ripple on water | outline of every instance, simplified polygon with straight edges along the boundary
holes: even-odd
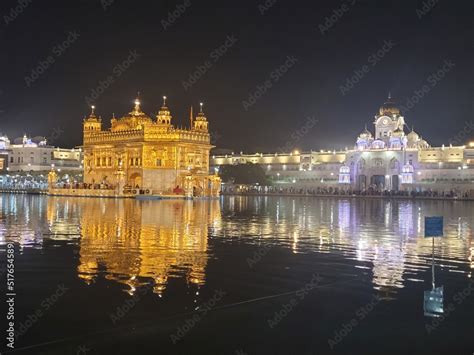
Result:
[[[9,195],[2,194],[0,200],[2,214],[0,218],[0,242],[4,251],[5,241],[15,241],[23,247],[44,249],[47,255],[49,248],[61,246],[64,241],[78,253],[77,275],[88,285],[100,277],[122,284],[129,293],[147,280],[155,285],[154,292],[160,294],[166,289],[170,279],[180,278],[197,287],[206,284],[210,261],[219,266],[220,258],[215,255],[215,246],[217,242],[233,254],[242,244],[252,252],[268,246],[271,251],[288,252],[279,258],[268,258],[261,262],[279,270],[285,270],[308,257],[329,258],[325,271],[341,272],[340,264],[348,269],[369,271],[374,289],[402,288],[409,282],[422,282],[420,275],[431,268],[432,239],[422,238],[424,215],[443,215],[445,219],[445,237],[435,242],[435,261],[441,269],[452,274],[471,275],[474,251],[472,244],[474,213],[474,204],[437,201],[421,201],[297,198],[226,197],[219,201],[156,201],[142,202],[131,200],[50,198],[43,196]],[[249,254],[241,254],[240,259],[245,261]]]

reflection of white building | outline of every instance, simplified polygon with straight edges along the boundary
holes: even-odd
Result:
[[[211,169],[224,165],[248,163],[260,164],[276,184],[286,184],[301,188],[327,187],[357,190],[364,190],[371,186],[379,189],[398,190],[426,190],[430,189],[442,191],[456,190],[465,192],[474,191],[474,143],[467,146],[449,146],[433,147],[412,129],[407,131],[404,117],[390,96],[379,109],[373,122],[374,126],[373,132],[366,127],[357,138],[354,148],[341,151],[319,151],[265,154],[261,153],[249,154],[231,154],[211,157]]]
[[[32,139],[25,136],[15,139],[11,144],[7,137],[0,137],[0,153],[2,150],[2,146],[8,157],[6,163],[8,169],[4,169],[13,172],[23,171],[27,172],[34,171],[48,171],[53,166],[60,169],[69,170],[82,170],[82,153],[80,149],[67,149],[54,147],[47,144],[45,137],[36,137]]]

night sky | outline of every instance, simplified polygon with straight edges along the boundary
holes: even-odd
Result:
[[[139,90],[143,110],[151,115],[160,108],[163,94],[168,96],[174,124],[188,126],[190,104],[197,111],[199,102],[203,100],[215,146],[246,152],[270,152],[287,147],[303,149],[330,149],[352,146],[366,123],[371,130],[374,115],[389,93],[403,106],[419,100],[405,115],[406,122],[434,146],[448,142],[473,119],[474,67],[473,27],[474,1],[412,1],[291,1],[287,0],[227,1],[141,1],[109,0],[69,1],[3,0],[0,6],[0,36],[2,45],[0,55],[0,130],[13,140],[25,132],[31,136],[44,135],[55,145],[71,147],[82,143],[82,118],[90,112],[88,99],[102,86],[103,90],[93,101],[107,126],[112,115],[121,116],[131,110],[135,98]],[[204,66],[204,73],[193,84],[190,76]],[[345,85],[352,78],[353,88]]]

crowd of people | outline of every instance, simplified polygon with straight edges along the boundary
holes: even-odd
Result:
[[[304,195],[315,196],[319,195],[346,196],[374,196],[397,197],[409,197],[414,198],[418,197],[429,198],[474,198],[474,193],[456,191],[452,189],[448,191],[438,191],[430,189],[426,190],[387,190],[378,188],[374,185],[362,190],[344,189],[336,187],[299,188],[293,187],[265,186],[230,186],[222,188],[222,194],[275,195]]]

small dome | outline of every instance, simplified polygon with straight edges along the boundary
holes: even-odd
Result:
[[[429,146],[428,142],[422,139],[420,139],[420,140],[417,144],[419,148],[429,148]]]
[[[413,130],[407,135],[408,140],[413,141],[417,141],[419,139],[419,135]]]
[[[359,138],[363,139],[367,139],[372,138],[372,134],[371,133],[367,128],[366,126],[364,130],[359,136]]]

